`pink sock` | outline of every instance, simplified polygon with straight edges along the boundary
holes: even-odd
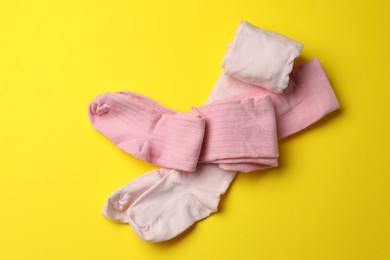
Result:
[[[235,175],[234,172],[220,169],[217,165],[209,164],[202,164],[206,168],[200,168],[195,172],[190,174],[178,171],[173,171],[160,179],[149,178],[150,182],[147,186],[140,183],[140,187],[152,187],[148,190],[136,188],[138,184],[135,179],[133,187],[128,186],[121,192],[121,188],[108,198],[108,203],[118,205],[118,200],[122,197],[114,194],[135,193],[140,198],[127,200],[121,208],[121,212],[125,212],[131,225],[138,235],[144,240],[157,242],[166,240],[178,235],[194,223],[217,210],[220,195],[225,193]],[[338,108],[338,102],[317,59],[313,59],[294,69],[291,75],[295,87],[282,95],[272,95],[277,117],[277,122],[283,129],[279,134],[279,138],[285,137],[303,129],[321,118],[326,114]],[[222,75],[216,84],[206,103],[210,103],[216,100],[235,96],[241,93],[245,96],[253,90],[252,85],[229,80],[226,75]],[[211,196],[200,196],[201,200],[193,197],[197,190],[204,190],[204,186]],[[300,100],[310,108],[316,107],[312,104],[317,103],[320,109],[306,112],[304,108],[298,105]],[[289,115],[297,114],[293,111],[296,106],[303,116],[296,118],[296,123],[292,123]],[[258,165],[248,164],[239,166],[255,169]],[[287,95],[298,104],[289,102]],[[235,168],[235,164],[229,164],[225,167]],[[257,92],[260,96],[268,92]],[[319,99],[323,93],[326,99]],[[290,125],[295,127],[288,131]],[[209,181],[211,176],[214,182]],[[312,93],[307,89],[313,89]],[[257,91],[261,88],[255,87]],[[124,218],[126,221],[126,216],[122,214]],[[220,79],[224,80],[225,85]],[[142,192],[137,193],[140,189]]]
[[[121,148],[137,157],[161,166],[187,171],[194,171],[197,163],[212,163],[221,164],[221,169],[232,164],[235,170],[247,172],[247,164],[257,165],[257,168],[273,167],[277,166],[278,152],[275,113],[270,96],[247,97],[236,99],[227,99],[207,105],[193,108],[190,113],[179,113],[162,106],[154,100],[136,93],[128,92],[103,94],[92,101],[90,107],[91,121],[96,128],[111,139]],[[205,122],[206,131],[203,127]]]
[[[159,166],[193,172],[196,168],[204,136],[205,120],[202,116],[194,111],[190,113],[183,113],[174,111],[164,107],[155,101],[138,94],[134,95],[129,92],[120,92],[118,93],[105,93],[95,98],[91,103],[89,109],[90,120],[94,127],[106,136],[122,149],[138,158]]]

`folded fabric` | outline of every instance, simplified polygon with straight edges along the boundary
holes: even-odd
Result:
[[[264,30],[253,25],[243,20],[239,25],[235,37],[229,46],[222,63],[225,73],[241,81],[263,87],[271,91],[278,93],[282,92],[288,85],[289,79],[289,75],[292,70],[294,60],[299,56],[303,46],[301,43],[275,32]]]
[[[256,165],[260,168],[277,166],[278,151],[275,113],[270,96],[249,97],[219,101],[212,104],[194,108],[188,113],[178,112],[162,106],[157,101],[139,94],[128,91],[115,93],[106,93],[97,97],[91,102],[89,112],[92,124],[97,129],[113,141],[118,147],[135,156],[157,165],[169,168],[191,172],[195,171],[198,162],[206,162],[227,165],[234,165],[233,167],[241,171],[247,171],[246,167],[239,167],[243,163],[250,163]]]
[[[193,108],[198,112],[206,119],[206,129],[202,148],[199,159],[199,163],[217,163],[222,169],[233,167],[242,172],[247,172],[248,168],[240,166],[250,163],[255,165],[259,168],[272,167],[277,166],[278,150],[277,139],[276,122],[274,108],[270,97],[266,95],[264,96],[258,96],[233,99],[220,101],[200,107]]]
[[[103,210],[103,215],[112,220],[122,222],[128,222],[139,236],[146,241],[160,242],[170,239],[180,234],[197,221],[206,217],[217,210],[220,196],[226,192],[235,175],[234,171],[223,170],[215,164],[201,164],[194,173],[189,173],[162,168],[143,175],[116,191],[108,198]],[[295,68],[291,74],[292,81],[288,89],[283,95],[272,93],[271,98],[274,103],[278,124],[283,130],[279,131],[279,139],[284,138],[305,128],[339,107],[336,97],[318,60],[315,58]],[[206,102],[208,104],[222,99],[229,98],[235,99],[240,97],[240,92],[244,96],[255,94],[260,96],[270,92],[266,90],[260,92],[258,87],[241,82],[222,74],[213,89]],[[253,165],[247,164],[248,169]]]

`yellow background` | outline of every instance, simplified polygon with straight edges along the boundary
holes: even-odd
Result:
[[[390,259],[390,159],[390,128],[389,45],[390,5],[388,1],[313,1],[201,0],[193,1],[65,0],[9,1],[1,0],[0,5],[0,91],[0,259],[310,259]],[[106,91],[130,90],[151,96],[169,107],[184,111],[191,106],[203,104],[218,76],[223,55],[241,18],[261,27],[287,35],[304,43],[301,61],[317,56],[323,64],[341,104],[342,110],[314,127],[282,142],[280,146],[280,168],[239,175],[220,205],[220,212],[200,222],[186,234],[171,241],[157,244],[147,243],[137,237],[130,227],[109,221],[100,215],[101,208],[112,191],[155,167],[124,153],[91,126],[87,114],[88,103],[95,96]]]

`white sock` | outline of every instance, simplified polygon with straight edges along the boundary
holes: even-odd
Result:
[[[127,212],[129,219],[129,223],[140,237],[146,241],[157,242],[168,240],[180,234],[192,225],[197,221],[204,218],[217,211],[220,197],[228,188],[235,175],[235,172],[225,171],[212,164],[199,164],[196,172],[190,173],[176,170],[172,170],[155,185],[140,196],[130,207]]]
[[[146,191],[152,187],[160,181],[169,171],[164,168],[159,169],[161,170],[154,170],[140,176],[135,179],[123,187],[116,190],[110,195],[105,204],[102,210],[102,214],[106,217],[112,220],[123,223],[128,223],[128,218],[126,212],[133,202],[138,198]]]

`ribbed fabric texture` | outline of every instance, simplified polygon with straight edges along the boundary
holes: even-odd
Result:
[[[257,96],[270,96],[272,100],[275,110],[277,123],[278,139],[282,139],[302,130],[314,123],[332,111],[337,110],[340,106],[328,79],[326,74],[317,58],[314,58],[298,66],[291,72],[289,86],[282,94],[277,94],[262,88],[238,80],[224,73],[222,73],[214,87],[211,94],[206,102],[212,102],[227,98],[237,99],[241,98]]]
[[[241,163],[247,163],[258,164],[258,168],[270,167],[277,166],[278,148],[275,113],[270,96],[258,96],[253,97],[225,100],[194,108],[198,112],[203,115],[206,120],[206,129],[202,148],[199,160],[200,163],[218,163],[222,169],[229,169],[229,165],[240,171],[246,172],[246,167],[240,167]]]
[[[199,114],[193,112],[189,113],[180,113],[169,109],[162,106],[154,100],[138,94],[134,95],[130,92],[120,92],[118,93],[105,93],[95,98],[90,104],[89,114],[91,122],[94,127],[110,139],[120,148],[136,157],[157,165],[164,167],[177,169],[190,172],[195,171],[200,153],[204,135],[205,123],[205,119]]]
[[[300,54],[303,45],[299,42],[277,33],[259,28],[243,20],[237,28],[236,35],[232,42],[229,46],[222,63],[225,73],[242,81],[266,88],[276,93],[281,93],[288,85],[289,79],[289,75],[293,67],[293,62]]]
[[[249,97],[225,100],[208,105],[193,108],[189,113],[177,112],[167,108],[150,98],[136,93],[127,91],[115,93],[106,93],[97,97],[91,102],[90,109],[91,123],[100,131],[113,141],[120,148],[137,157],[160,166],[191,172],[195,171],[197,163],[211,163],[220,164],[220,168],[245,172],[264,168],[277,166],[278,153],[275,114],[270,96]],[[246,166],[251,163],[251,167]]]

